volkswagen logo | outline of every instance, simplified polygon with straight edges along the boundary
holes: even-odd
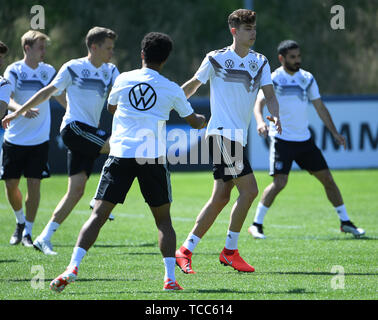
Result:
[[[231,68],[231,70],[234,66],[234,61],[230,59],[227,59],[225,62],[225,67],[227,68]]]
[[[145,111],[150,109],[155,105],[157,98],[156,92],[154,90],[149,84],[145,83],[139,83],[132,88],[129,93],[129,100],[131,105],[136,109],[140,111]]]

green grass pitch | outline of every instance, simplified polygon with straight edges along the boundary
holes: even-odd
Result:
[[[113,212],[117,220],[105,224],[95,245],[91,248],[81,264],[77,281],[69,286],[60,294],[49,291],[49,282],[63,271],[69,262],[79,230],[90,214],[88,204],[95,191],[99,177],[93,174],[88,183],[85,195],[52,239],[57,256],[45,256],[34,249],[8,245],[15,226],[15,219],[2,189],[0,199],[0,300],[37,299],[89,299],[156,300],[169,299],[190,300],[311,299],[377,299],[378,259],[377,251],[378,231],[378,207],[377,192],[378,170],[332,171],[341,191],[349,214],[353,222],[366,230],[366,238],[355,240],[351,234],[342,234],[339,229],[339,221],[319,182],[305,172],[295,171],[290,174],[288,185],[279,196],[266,217],[264,227],[267,240],[253,240],[246,230],[254,218],[256,205],[264,188],[270,183],[271,179],[266,172],[255,172],[260,194],[253,204],[240,235],[239,248],[242,257],[257,269],[253,274],[239,273],[219,263],[218,256],[224,245],[229,220],[230,204],[222,211],[215,223],[196,248],[192,265],[197,274],[185,275],[176,268],[177,281],[186,289],[181,292],[162,292],[164,268],[157,242],[157,231],[151,214],[140,193],[137,181],[133,184],[124,205],[118,205]],[[197,215],[210,196],[213,182],[211,172],[196,173],[172,173],[173,200],[171,213],[179,247],[191,229]],[[52,211],[66,190],[67,176],[55,176],[42,182],[42,199],[32,235],[37,236],[50,218]],[[21,189],[25,197],[25,180],[22,178]],[[236,199],[237,193],[233,190],[231,203]],[[35,280],[44,277],[44,282]]]

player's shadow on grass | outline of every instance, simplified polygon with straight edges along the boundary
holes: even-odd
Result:
[[[94,244],[93,247],[102,248],[130,248],[149,247],[157,247],[157,242],[151,242],[149,243],[136,243],[116,244],[104,244],[98,243],[100,244]],[[74,248],[74,244],[58,244],[60,243],[56,244],[55,243],[54,247],[65,247]]]

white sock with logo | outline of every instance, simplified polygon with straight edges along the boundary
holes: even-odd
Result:
[[[164,280],[165,282],[168,278],[169,279],[173,281],[176,281],[175,276],[175,272],[176,258],[174,257],[164,257],[163,260],[165,267],[165,273]]]
[[[336,207],[335,208],[336,211],[341,221],[346,221],[350,220],[349,216],[348,216],[344,203],[343,205]]]
[[[80,247],[75,247],[72,254],[71,259],[69,266],[70,267],[76,267],[78,268],[82,260],[86,254],[87,252],[86,250]]]
[[[188,237],[187,238],[183,244],[183,246],[189,250],[189,251],[193,252],[193,251],[201,239],[193,234],[194,233],[189,233]]]
[[[57,223],[50,220],[43,230],[39,237],[43,240],[48,241],[50,241],[51,238],[54,233],[58,228],[61,225]]]
[[[23,208],[20,208],[22,209],[16,211],[15,209],[14,212],[16,218],[16,222],[19,224],[24,224],[25,222],[25,218],[23,210]]]
[[[226,239],[225,248],[229,250],[234,250],[238,249],[238,240],[240,233],[238,232],[233,232],[229,230],[228,230]]]
[[[32,230],[34,222],[29,222],[29,221],[25,219],[25,228],[24,228],[22,236],[24,237],[29,234],[31,237],[32,235]]]
[[[255,216],[254,221],[254,223],[263,224],[264,218],[269,208],[270,207],[266,207],[260,202],[259,202],[257,207]]]

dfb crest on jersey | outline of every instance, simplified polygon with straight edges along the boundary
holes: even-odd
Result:
[[[250,67],[251,71],[256,72],[258,69],[258,64],[256,62],[252,61],[250,61],[249,65],[249,69]]]
[[[104,70],[102,70],[102,73],[105,80],[108,80],[109,76],[109,75],[108,71]]]
[[[234,68],[234,61],[230,59],[227,59],[225,62],[225,67],[228,68],[232,68],[230,69]]]
[[[48,79],[48,75],[46,71],[45,72],[44,70],[40,72],[41,79],[45,81]]]
[[[90,75],[90,71],[87,69],[83,69],[81,72],[81,73],[84,78],[88,78]]]

